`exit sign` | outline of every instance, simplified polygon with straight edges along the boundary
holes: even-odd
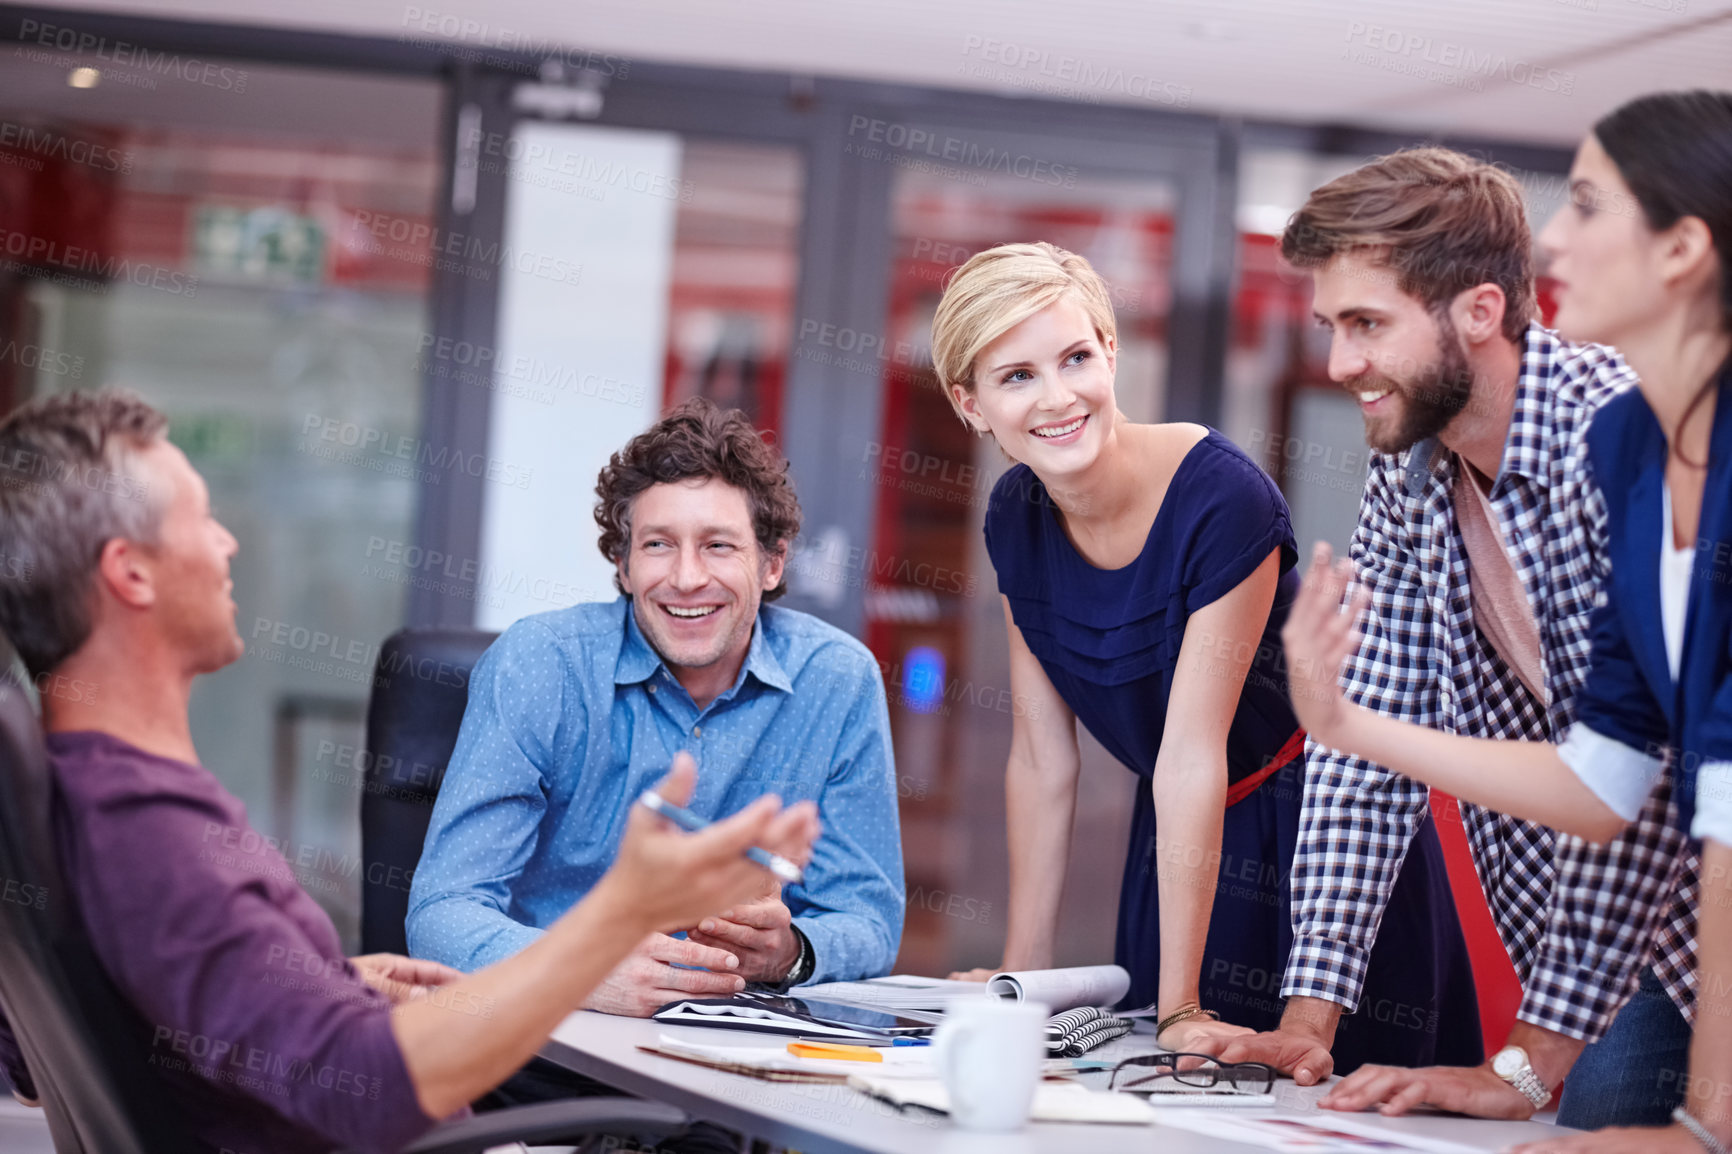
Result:
[[[319,283],[323,277],[326,242],[324,231],[316,219],[277,206],[243,207],[228,205],[201,205],[196,209],[192,237],[194,262],[202,274],[217,278],[265,283]]]

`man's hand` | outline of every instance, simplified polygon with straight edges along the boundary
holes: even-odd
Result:
[[[652,931],[673,932],[748,900],[763,891],[770,873],[744,854],[755,845],[802,865],[809,861],[819,825],[815,804],[805,801],[783,810],[777,797],[765,796],[733,815],[691,834],[632,800],[626,831],[612,868],[597,886],[616,892],[615,908],[630,910],[633,920]],[[684,807],[695,788],[695,761],[683,751],[675,759],[671,771],[655,789],[667,800]]]
[[[1282,631],[1292,704],[1302,727],[1317,741],[1328,746],[1351,711],[1338,685],[1342,663],[1357,645],[1357,618],[1369,599],[1365,591],[1354,584],[1351,560],[1334,561],[1329,545],[1319,542],[1314,548],[1311,566],[1293,603]],[[1343,596],[1349,597],[1346,611],[1342,611]]]
[[[394,1006],[425,995],[429,988],[440,986],[465,977],[460,971],[433,961],[386,953],[355,956],[351,961],[367,984],[386,995]]]
[[[1532,1101],[1485,1066],[1406,1068],[1365,1065],[1330,1090],[1319,1102],[1320,1107],[1354,1113],[1375,1105],[1386,1116],[1398,1115],[1422,1105],[1487,1119],[1527,1120],[1535,1111]]]
[[[737,972],[748,981],[778,983],[792,970],[799,956],[799,944],[792,929],[790,912],[781,899],[781,883],[771,874],[763,891],[746,901],[705,919],[686,933],[689,941],[734,954],[738,960]]]
[[[649,934],[585,1000],[582,1007],[622,1016],[647,1017],[664,1004],[684,998],[728,997],[744,988],[745,980],[736,973],[739,962],[734,952],[676,938],[660,933]]]
[[[1683,1126],[1675,1124],[1664,1128],[1610,1128],[1592,1132],[1579,1132],[1513,1147],[1509,1154],[1702,1154],[1703,1147]]]

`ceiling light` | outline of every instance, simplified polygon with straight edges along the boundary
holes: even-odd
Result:
[[[78,67],[70,71],[67,81],[70,87],[82,89],[96,88],[100,80],[101,74],[98,69],[89,67]]]
[[[1227,21],[1216,19],[1205,19],[1187,24],[1183,30],[1192,38],[1209,43],[1224,43],[1239,39],[1239,31]]]

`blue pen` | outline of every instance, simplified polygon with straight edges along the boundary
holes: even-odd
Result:
[[[932,1043],[929,1037],[916,1037],[898,1036],[893,1039],[892,1046],[897,1047],[928,1046]]]
[[[698,832],[708,827],[711,823],[687,810],[668,801],[652,790],[646,790],[638,798],[641,804],[678,825],[689,832]],[[746,857],[763,866],[785,882],[799,885],[803,880],[803,872],[800,867],[788,859],[755,846],[746,850]]]

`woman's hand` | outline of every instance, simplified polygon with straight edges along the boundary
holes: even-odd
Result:
[[[1331,548],[1321,541],[1314,547],[1312,564],[1295,599],[1282,632],[1292,703],[1301,725],[1314,740],[1331,746],[1351,711],[1338,686],[1341,665],[1357,644],[1356,620],[1369,599],[1364,590],[1353,583],[1353,567],[1349,560],[1334,561]],[[1348,598],[1345,611],[1342,607],[1344,595]]]
[[[1157,1036],[1157,1044],[1170,1051],[1181,1052],[1194,1051],[1198,1043],[1206,1039],[1224,1039],[1248,1035],[1256,1032],[1249,1028],[1200,1016],[1176,1023]]]
[[[984,983],[990,980],[995,975],[1005,971],[995,968],[976,968],[972,970],[953,972],[948,976],[950,980],[978,982]]]

